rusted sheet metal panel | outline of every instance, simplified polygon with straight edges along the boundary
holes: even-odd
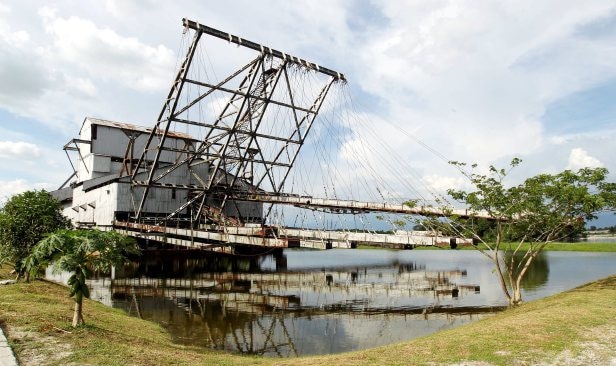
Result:
[[[333,241],[358,242],[392,244],[428,245],[434,245],[436,237],[412,235],[406,236],[400,235],[363,233],[336,231],[327,231],[300,229],[280,229],[280,234],[290,237],[295,237],[307,240],[328,240]],[[439,238],[444,241],[449,240],[448,236],[447,238]]]
[[[431,246],[436,245],[449,246],[452,241],[459,245],[472,243],[471,239],[456,238],[424,235],[405,235],[356,233],[337,231],[327,231],[300,229],[287,229],[271,227],[226,227],[223,232],[221,227],[209,226],[201,230],[196,230],[172,228],[156,225],[116,222],[114,226],[127,228],[134,231],[142,232],[142,235],[156,233],[160,242],[160,234],[166,234],[182,238],[174,240],[184,246],[194,246],[189,238],[196,238],[231,244],[241,244],[245,245],[287,248],[290,242],[296,246],[318,249],[345,248],[349,249],[358,243],[370,243],[400,246],[408,245],[415,246]]]
[[[270,237],[278,235],[282,237],[299,239],[306,242],[305,247],[319,247],[322,245],[309,243],[309,241],[333,241],[333,247],[350,248],[350,242],[380,243],[385,244],[416,245],[429,246],[438,243],[449,243],[451,238],[439,236],[435,233],[423,232],[413,232],[407,235],[402,233],[394,234],[377,234],[342,231],[329,231],[305,229],[292,229],[280,227],[228,227],[208,226],[208,230],[223,231],[230,234],[254,236],[265,236]]]
[[[119,222],[115,221],[114,226],[140,231],[151,231],[168,234],[185,238],[184,240],[190,240],[191,237],[208,240],[232,244],[239,244],[257,246],[287,248],[287,241],[283,239],[279,239],[253,236],[236,235],[225,233],[196,230],[173,228],[165,227],[161,226],[132,223]]]
[[[204,243],[194,242],[190,240],[166,237],[159,234],[151,234],[137,233],[133,231],[126,230],[120,229],[115,229],[119,232],[125,235],[136,236],[140,238],[163,242],[167,244],[175,245],[193,249],[198,249],[205,250],[213,252],[222,253],[233,254],[232,248],[218,244],[208,244]]]
[[[440,237],[433,233],[426,232],[423,234],[420,232],[414,232],[411,234],[383,234],[359,233],[344,231],[332,231],[301,229],[292,229],[280,227],[238,227],[234,226],[228,227],[208,226],[212,230],[225,231],[226,233],[240,235],[250,235],[271,237],[277,235],[289,238],[297,238],[301,240],[318,240],[316,241],[328,240],[347,243],[350,242],[362,242],[392,244],[433,245],[436,241],[449,242],[450,237]]]
[[[314,249],[325,250],[326,248],[326,244],[324,241],[310,240],[300,240],[300,247],[303,248],[309,248]]]
[[[151,129],[139,126],[87,117],[83,123],[77,145],[79,153],[77,157],[78,161],[76,165],[78,181],[82,182],[93,178],[97,178],[110,173],[119,173],[122,168],[122,159],[131,157],[125,155],[132,151],[132,159],[138,159],[140,154],[144,149]],[[162,152],[159,160],[163,163],[174,163],[178,158],[179,152],[188,149],[194,149],[198,141],[186,134],[173,132],[169,132],[164,145],[167,150]],[[154,152],[147,152],[147,158],[152,159]],[[155,136],[153,143],[158,144],[158,136]]]

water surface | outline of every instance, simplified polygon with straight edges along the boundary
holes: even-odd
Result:
[[[353,250],[335,249],[323,251],[286,250],[283,256],[235,259],[219,257],[201,259],[146,257],[125,270],[116,270],[111,277],[91,279],[92,297],[108,305],[126,310],[131,315],[154,321],[164,326],[178,343],[237,352],[275,356],[288,356],[331,353],[355,350],[406,340],[464,324],[502,309],[507,303],[500,289],[490,261],[478,252],[442,250],[421,251]],[[524,300],[532,300],[573,288],[584,283],[616,273],[616,253],[545,252],[536,261],[524,283]]]

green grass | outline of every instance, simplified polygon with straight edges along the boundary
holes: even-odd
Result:
[[[140,365],[163,364],[185,365],[198,363],[229,364],[251,364],[267,362],[266,359],[233,356],[226,353],[182,346],[172,343],[169,334],[157,324],[131,317],[120,310],[107,307],[95,301],[84,300],[84,317],[86,326],[75,329],[71,328],[73,303],[65,287],[44,281],[39,280],[29,283],[19,283],[15,285],[0,286],[0,322],[3,326],[18,358],[22,359],[32,352],[48,353],[53,354],[53,347],[66,344],[72,352],[64,358],[52,360],[48,357],[42,357],[51,364],[62,365],[68,363],[103,365]],[[0,270],[0,279],[9,278],[6,268]],[[27,337],[16,337],[22,332],[29,332]],[[44,346],[52,343],[52,349]]]
[[[550,243],[543,249],[546,251],[563,251],[586,252],[616,252],[616,242],[577,242],[571,243],[557,242]],[[526,251],[529,247],[529,243],[524,243],[520,249],[522,251]],[[508,243],[503,243],[500,248],[504,248]],[[512,248],[515,248],[516,243],[511,243]],[[469,247],[465,248],[473,249]]]
[[[586,252],[616,252],[616,242],[577,242],[573,243],[555,242],[547,245],[544,249],[546,251],[563,251]],[[414,250],[450,250],[450,246],[446,245],[441,247],[429,246],[418,247]],[[358,249],[385,249],[377,246],[360,245],[359,244]],[[476,248],[470,245],[469,245],[457,247],[461,250],[473,250]],[[529,244],[525,242],[519,250],[525,251],[529,248]],[[504,248],[509,243],[503,243],[500,248]],[[515,243],[511,243],[512,247]],[[396,249],[388,249],[392,251]]]
[[[576,354],[583,350],[576,342],[587,339],[589,330],[605,327],[616,330],[616,275],[561,294],[528,303],[467,325],[406,342],[362,351],[334,355],[288,359],[275,359],[243,356],[178,345],[171,342],[170,336],[157,324],[131,317],[120,311],[89,300],[85,302],[84,315],[87,325],[76,329],[70,327],[73,303],[67,296],[66,288],[44,281],[36,281],[0,287],[0,321],[17,355],[22,361],[30,359],[33,354],[41,355],[41,360],[48,364],[141,365],[162,364],[185,365],[208,364],[232,365],[241,364],[332,365],[457,363],[465,360],[484,361],[496,364],[531,363],[551,360],[554,355],[566,349]],[[7,268],[0,270],[0,279],[8,278]],[[56,350],[68,350],[64,355]]]

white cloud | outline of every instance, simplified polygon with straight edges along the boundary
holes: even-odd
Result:
[[[0,192],[3,192],[0,196],[0,201],[6,200],[8,198],[16,194],[21,193],[28,190],[30,186],[29,186],[25,180],[21,179],[17,179],[12,181],[0,181]]]
[[[443,176],[436,174],[428,174],[430,175],[423,176],[423,180],[428,184],[435,193],[442,195],[446,195],[447,190],[452,189],[457,190],[470,188],[468,179],[462,176],[455,177]]]
[[[175,61],[175,54],[163,45],[151,46],[133,37],[123,36],[109,28],[99,27],[93,21],[77,16],[60,17],[67,9],[54,9],[45,7],[38,9],[39,18],[30,14],[28,19],[33,21],[26,23],[18,21],[21,14],[33,9],[11,9],[7,6],[0,8],[0,99],[0,107],[16,115],[29,118],[63,131],[67,136],[73,134],[84,116],[94,115],[112,119],[116,118],[138,122],[142,120],[149,121],[152,117],[142,112],[152,110],[152,102],[144,103],[149,97],[144,91],[162,91],[169,87]],[[79,13],[79,9],[70,9],[69,13]]]
[[[161,1],[157,0],[105,0],[105,9],[116,18],[123,18],[134,16],[135,12],[140,12],[147,11],[155,7]]]
[[[31,143],[18,141],[17,142],[11,141],[0,141],[0,158],[7,159],[27,160],[31,160],[36,158],[40,156],[41,151],[39,147]]]
[[[598,159],[588,154],[588,152],[580,148],[575,148],[571,150],[568,161],[567,169],[573,170],[577,170],[588,167],[591,168],[599,167],[603,167],[603,163]]]
[[[67,75],[66,78],[67,89],[71,94],[84,97],[95,97],[97,94],[97,89],[92,80],[88,78],[72,77]]]
[[[23,179],[17,179],[10,181],[0,181],[0,203],[5,201],[12,196],[30,190],[38,190],[43,189],[50,190],[51,185],[47,183],[30,183]]]
[[[616,66],[603,61],[616,58],[616,50],[607,43],[578,39],[572,34],[578,26],[607,13],[614,5],[596,2],[582,9],[572,3],[560,7],[561,2],[548,2],[540,6],[531,6],[522,2],[496,3],[474,3],[471,7],[459,1],[422,2],[387,2],[379,3],[390,24],[371,35],[360,52],[360,67],[366,68],[358,80],[364,89],[389,100],[389,118],[404,126],[422,124],[426,127],[420,133],[426,141],[438,147],[443,154],[459,160],[488,163],[505,156],[529,154],[539,150],[547,141],[541,119],[549,102],[583,89],[616,75]]]
[[[53,12],[44,7],[40,12],[44,22],[46,31],[52,36],[54,44],[50,51],[65,62],[75,64],[88,72],[90,76],[102,79],[109,79],[121,85],[141,91],[156,91],[168,88],[176,58],[173,51],[163,45],[152,46],[141,42],[136,38],[123,36],[109,28],[99,28],[93,21],[74,16],[67,18],[56,17]]]
[[[32,36],[26,30],[12,29],[6,15],[0,12],[0,81],[0,106],[16,115],[27,117],[58,127],[66,128],[66,121],[71,119],[70,115],[73,110],[83,110],[84,105],[80,103],[80,98],[92,96],[93,85],[88,85],[87,79],[70,76],[71,70],[65,71],[56,65],[56,61],[41,45],[45,41]],[[71,104],[66,101],[70,98],[66,93],[70,94]]]
[[[374,174],[362,165],[373,165],[384,182],[405,181],[390,191],[411,187],[452,188],[459,185],[460,176],[436,156],[390,125],[402,127],[449,159],[497,165],[517,155],[524,159],[523,174],[560,170],[567,165],[573,148],[581,148],[615,172],[610,142],[604,139],[591,129],[572,129],[582,135],[554,136],[542,120],[547,107],[554,101],[616,77],[616,50],[611,39],[580,36],[577,28],[613,13],[614,3],[589,1],[582,7],[574,0],[548,0],[541,2],[508,2],[418,1],[328,2],[328,12],[317,2],[252,2],[212,3],[206,8],[198,1],[188,1],[181,6],[153,0],[108,0],[79,7],[57,3],[57,9],[43,8],[23,2],[0,6],[0,108],[61,128],[68,137],[75,134],[84,116],[90,115],[152,125],[173,75],[177,47],[181,39],[179,19],[185,16],[345,73],[350,80],[348,92],[364,91],[355,107],[364,113],[332,115],[330,123],[342,115],[353,132],[339,143],[336,155],[329,158],[329,167],[340,161],[347,165],[338,168],[345,181]],[[206,38],[203,64],[235,66],[239,60],[225,57],[229,44]],[[308,140],[323,137],[331,127],[317,121]],[[333,88],[321,112],[325,114],[336,96]],[[4,140],[27,141],[28,137],[1,134]],[[58,148],[42,146],[45,152]]]
[[[548,142],[555,145],[560,145],[568,143],[573,143],[577,141],[584,140],[604,141],[613,142],[616,137],[616,126],[612,128],[592,130],[575,133],[558,135],[554,135],[549,138]]]
[[[7,24],[0,25],[0,80],[0,105],[23,98],[35,97],[40,96],[51,83],[53,79],[52,73],[48,72],[40,59],[41,55],[31,41],[30,35],[25,30],[12,30]],[[4,22],[5,13],[0,12],[0,24]]]

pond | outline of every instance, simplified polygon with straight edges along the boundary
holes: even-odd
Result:
[[[616,242],[616,236],[612,235],[590,235],[587,237],[579,240],[580,242],[599,243],[612,243]]]
[[[163,256],[147,256],[127,268],[114,270],[111,276],[89,280],[92,297],[110,306],[123,309],[132,315],[159,323],[168,330],[176,343],[237,352],[281,357],[333,353],[362,349],[406,340],[464,324],[501,310],[507,303],[499,287],[490,261],[475,251],[432,250],[426,251],[356,250],[335,249],[324,251],[286,250],[280,256],[248,257],[237,259],[217,256],[197,259]],[[529,272],[524,284],[524,300],[532,300],[573,288],[584,283],[616,273],[616,253],[545,252],[541,255]]]

